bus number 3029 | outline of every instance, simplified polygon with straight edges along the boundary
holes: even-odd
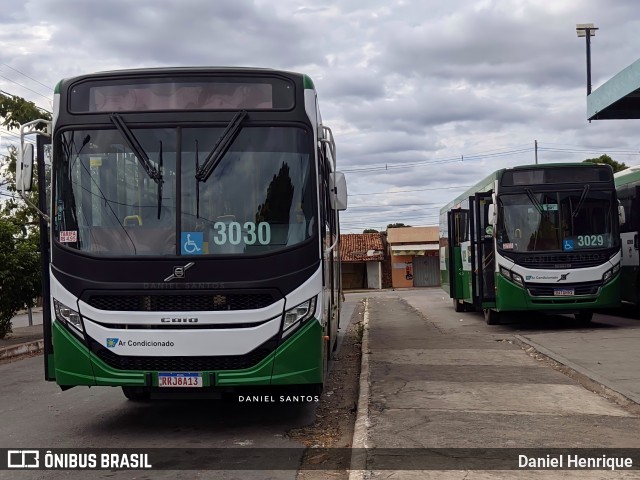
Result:
[[[577,238],[579,247],[583,247],[602,246],[604,245],[604,235],[579,235]]]
[[[215,222],[213,226],[215,230],[215,234],[213,238],[214,243],[218,245],[226,245],[224,244],[238,245],[242,242],[247,245],[253,245],[257,243],[261,245],[269,245],[271,238],[271,231],[269,222],[261,222],[257,224],[253,222],[246,222],[242,225],[238,222]]]

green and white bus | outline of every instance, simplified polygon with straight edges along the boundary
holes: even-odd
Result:
[[[612,170],[610,166],[583,163],[532,165],[501,169],[493,173],[440,210],[440,262],[442,287],[449,293],[456,311],[482,310],[488,324],[498,323],[502,312],[532,311],[574,314],[579,321],[590,322],[594,309],[619,306],[620,254],[619,222],[624,220],[624,212],[617,200]]]
[[[621,227],[621,246],[622,250],[621,267],[621,300],[635,305],[640,305],[640,260],[638,238],[638,233],[640,229],[640,208],[639,204],[640,198],[640,167],[634,166],[619,172],[614,175],[618,198],[624,208],[627,221]]]
[[[61,80],[55,89],[53,122],[49,125],[52,154],[50,202],[39,209],[50,212],[45,279],[45,376],[65,389],[75,386],[119,386],[130,399],[199,392],[214,395],[244,387],[288,385],[316,393],[321,390],[336,342],[341,302],[339,250],[339,211],[346,208],[346,181],[336,169],[336,148],[331,130],[322,123],[314,84],[307,75],[268,69],[195,67],[110,71]],[[29,189],[34,151],[25,146],[18,172],[18,189]],[[23,126],[23,136],[33,133],[38,121]],[[38,150],[40,172],[45,167]]]

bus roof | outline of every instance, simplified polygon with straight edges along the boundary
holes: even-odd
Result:
[[[63,84],[67,84],[88,78],[95,79],[106,77],[122,76],[151,75],[155,76],[162,75],[184,75],[213,74],[218,73],[227,75],[266,74],[277,74],[286,76],[290,78],[296,78],[302,81],[305,89],[316,89],[313,81],[308,75],[296,72],[260,67],[235,67],[213,66],[184,66],[182,67],[157,67],[130,69],[125,69],[106,71],[100,71],[62,79],[57,83],[54,93],[59,93]]]
[[[614,180],[617,187],[635,183],[640,183],[640,166],[633,166],[621,171],[614,174]]]
[[[603,164],[579,162],[581,163],[568,163],[563,163],[529,164],[503,168],[495,171],[471,187],[441,208],[440,212],[443,213],[449,210],[466,199],[474,193],[490,191],[493,189],[496,180],[497,180],[501,177],[502,173],[508,170],[540,169],[547,168],[570,167],[580,168],[586,166],[597,166]]]

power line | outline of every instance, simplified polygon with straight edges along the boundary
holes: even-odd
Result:
[[[51,101],[50,97],[48,97],[37,92],[25,86],[6,77],[0,74],[0,78],[4,78],[4,79],[36,94],[48,100],[49,101]],[[42,107],[36,105],[36,107],[50,114],[52,113],[52,112]],[[0,90],[0,92],[10,95],[13,97],[16,97],[16,95],[11,94],[7,92]]]
[[[46,91],[52,92],[54,89],[49,86],[46,85],[30,76],[11,66],[5,63],[1,64],[5,66],[28,78],[42,86],[48,90]]]
[[[385,195],[401,193],[408,193],[422,191],[430,191],[450,189],[463,188],[468,188],[471,186],[467,185],[468,186],[461,186],[439,187],[429,188],[409,190],[401,190],[389,192],[376,192],[353,194],[348,194],[348,196],[357,196],[380,195]]]

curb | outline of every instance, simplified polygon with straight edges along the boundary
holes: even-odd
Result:
[[[538,352],[565,366],[605,388],[623,397],[628,401],[638,404],[640,404],[640,397],[636,394],[629,392],[622,388],[612,386],[607,379],[571,361],[528,338],[521,335],[515,335],[515,338],[521,342],[533,348]]]
[[[369,329],[368,314],[368,300],[364,299],[364,304],[363,327],[363,335],[361,347],[361,365],[359,391],[357,409],[357,413],[352,442],[352,453],[349,474],[349,480],[361,480],[365,479],[366,463],[367,432],[369,424],[369,401],[370,389],[369,358],[370,352],[368,344]]]
[[[42,339],[6,347],[0,348],[0,360],[8,359],[26,354],[35,353],[41,353],[44,349],[44,340]]]

